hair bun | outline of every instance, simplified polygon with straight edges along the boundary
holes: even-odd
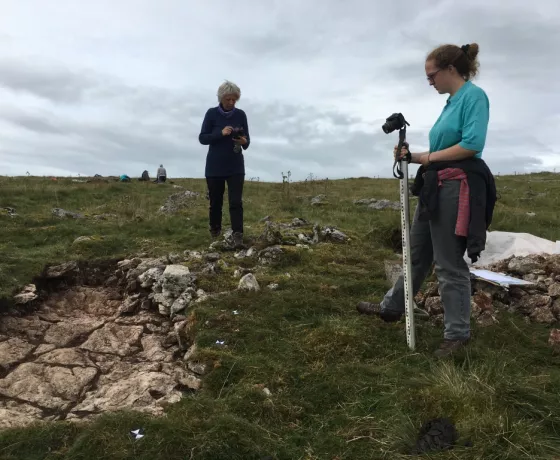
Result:
[[[478,54],[479,49],[478,44],[474,43],[470,44],[462,45],[461,49],[466,55],[469,60],[475,60]]]

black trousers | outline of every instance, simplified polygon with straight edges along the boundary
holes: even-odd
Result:
[[[209,212],[210,230],[217,231],[221,230],[223,201],[226,182],[228,187],[229,212],[230,216],[232,231],[236,233],[243,233],[243,210],[242,197],[244,182],[244,174],[225,177],[207,177],[206,179],[208,188],[210,205]]]

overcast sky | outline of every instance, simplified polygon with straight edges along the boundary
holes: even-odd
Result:
[[[201,0],[0,0],[0,175],[70,175],[140,175],[146,168],[152,177],[162,162],[171,177],[203,177],[207,148],[197,142],[205,110],[217,105],[216,90],[226,78],[240,85],[243,94],[238,106],[247,112],[252,145],[245,155],[247,177],[281,182],[281,172],[290,170],[294,181],[310,175],[333,178],[392,175],[392,149],[398,134],[385,135],[380,128],[385,118],[394,112],[403,112],[411,125],[408,136],[412,151],[428,150],[427,133],[444,106],[447,95],[438,95],[425,80],[424,56],[441,43],[480,44],[480,76],[474,81],[488,93],[491,106],[490,126],[484,156],[495,174],[560,169],[560,58],[560,4],[559,0],[457,1],[420,0],[395,2],[375,0],[249,0],[205,2]]]

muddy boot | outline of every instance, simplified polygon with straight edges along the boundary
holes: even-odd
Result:
[[[221,229],[215,229],[211,228],[210,231],[211,237],[214,239],[218,239],[221,234]]]
[[[238,232],[234,232],[236,233],[233,233],[233,244],[235,249],[242,249],[245,247],[243,243],[243,234]]]
[[[386,322],[395,322],[401,319],[402,314],[394,312],[388,311],[382,311],[379,303],[373,303],[362,301],[357,304],[357,309],[360,314],[378,316]]]
[[[437,358],[444,358],[450,356],[457,351],[462,349],[469,343],[470,339],[462,340],[455,340],[445,339],[440,345],[439,349],[434,352],[434,356]]]

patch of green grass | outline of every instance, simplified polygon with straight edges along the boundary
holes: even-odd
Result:
[[[469,348],[450,361],[436,362],[431,353],[442,338],[442,331],[425,322],[417,323],[417,351],[407,350],[403,323],[389,324],[355,314],[355,303],[364,298],[379,300],[389,287],[384,274],[383,260],[397,257],[394,246],[400,223],[398,211],[374,211],[352,205],[353,200],[363,198],[398,199],[398,181],[361,179],[290,184],[289,197],[285,185],[248,182],[245,189],[245,216],[247,238],[257,237],[264,227],[259,221],[268,214],[279,222],[299,217],[325,225],[335,225],[351,237],[349,244],[319,244],[310,251],[289,248],[280,264],[257,276],[263,290],[257,293],[233,292],[198,305],[192,310],[200,356],[215,363],[198,394],[189,393],[162,418],[127,412],[106,415],[88,424],[54,423],[0,432],[0,459],[182,459],[258,459],[268,454],[277,459],[405,459],[423,422],[442,415],[453,418],[463,442],[470,441],[473,447],[457,446],[453,451],[425,456],[432,459],[560,459],[560,357],[547,346],[549,327],[526,323],[515,315],[501,313],[498,325],[482,329],[473,324],[474,340]],[[204,199],[205,183],[197,180],[175,180],[178,184],[202,194],[189,209],[170,217],[156,213],[168,195],[179,192],[169,184],[117,183],[87,184],[32,178],[0,178],[0,206],[16,207],[18,218],[1,215],[0,296],[8,297],[38,274],[45,264],[80,258],[107,258],[143,252],[153,256],[207,248],[210,242],[207,230],[208,202]],[[500,196],[491,230],[525,231],[552,240],[559,239],[560,218],[558,214],[560,183],[553,174],[496,178]],[[231,276],[236,267],[253,265],[226,255],[227,268],[221,274],[201,276],[198,284],[211,293],[234,289],[238,281]],[[53,218],[50,211],[55,206],[89,215],[107,213],[117,215],[107,220],[73,220]],[[330,205],[312,208],[309,197],[325,193]],[[130,429],[145,428],[146,437],[134,443],[129,436]],[[95,236],[93,241],[73,244],[77,236]],[[279,283],[277,292],[265,288],[268,283]],[[224,225],[228,225],[227,200],[224,206]]]

